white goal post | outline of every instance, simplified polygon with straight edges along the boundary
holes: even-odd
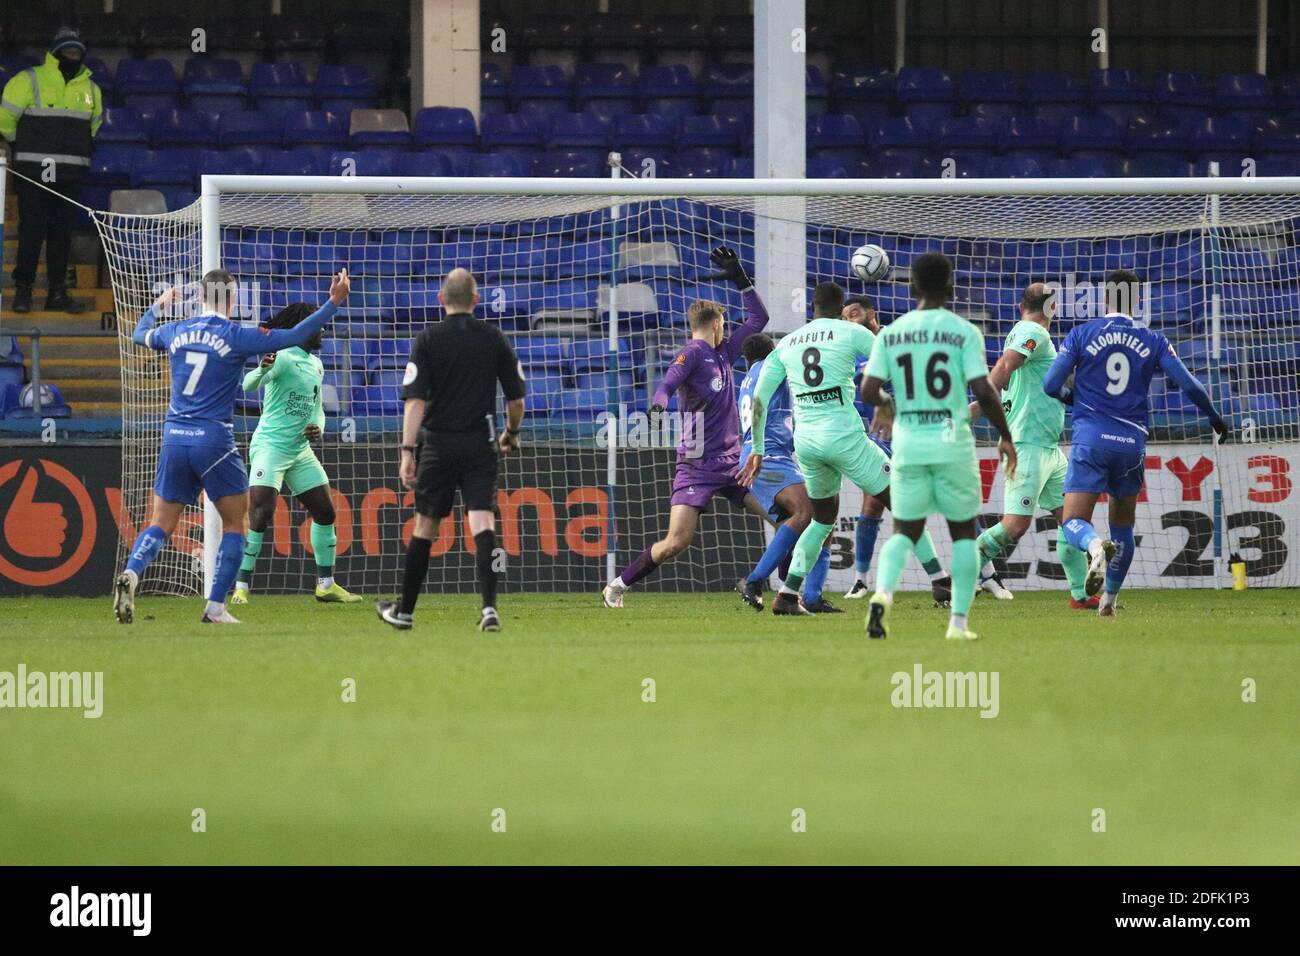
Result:
[[[160,217],[97,216],[113,275],[124,354],[124,401],[137,402],[142,379],[156,391],[158,367],[130,354],[129,330],[168,268],[192,281],[205,270],[225,265],[240,281],[263,286],[249,319],[320,290],[321,277],[348,264],[360,287],[347,334],[349,363],[364,354],[369,365],[339,367],[340,380],[376,410],[366,452],[326,442],[325,467],[340,483],[343,503],[365,519],[356,521],[369,560],[362,589],[392,590],[401,556],[375,552],[375,523],[401,545],[388,365],[422,323],[437,318],[430,297],[450,265],[464,265],[480,279],[488,318],[500,302],[535,374],[534,452],[508,467],[502,493],[512,492],[510,466],[529,494],[508,500],[517,552],[538,547],[543,562],[523,560],[519,578],[507,571],[505,587],[569,590],[594,586],[664,529],[672,451],[661,447],[633,456],[635,440],[616,425],[642,407],[684,333],[684,308],[695,296],[720,299],[737,321],[739,301],[706,279],[708,247],[727,242],[751,263],[763,219],[801,223],[807,244],[773,254],[805,257],[809,285],[832,278],[852,293],[868,293],[885,322],[908,310],[907,267],[914,254],[943,250],[955,262],[957,311],[983,325],[990,359],[1000,353],[1020,292],[1030,280],[1060,283],[1067,293],[1054,337],[1098,306],[1092,296],[1106,271],[1133,268],[1148,286],[1150,316],[1220,403],[1244,442],[1220,447],[1189,403],[1160,387],[1154,393],[1146,504],[1139,506],[1139,549],[1129,580],[1138,586],[1223,586],[1227,557],[1239,551],[1250,567],[1253,584],[1292,586],[1300,583],[1299,510],[1290,487],[1299,466],[1300,396],[1294,373],[1300,355],[1300,178],[925,180],[470,179],[470,178],[204,176],[199,206]],[[671,589],[724,588],[735,568],[756,557],[763,527],[756,517],[718,513],[658,586]],[[151,474],[147,449],[157,415],[132,415],[124,438],[123,506],[138,520]],[[1041,518],[1010,559],[1012,578],[1027,588],[1060,586],[1051,533]],[[310,571],[292,516],[261,564],[274,582],[268,589],[297,590]],[[846,275],[850,250],[867,241],[890,253],[892,272],[869,287]],[[860,499],[846,486],[836,534],[835,575],[852,576],[852,527]],[[788,329],[804,318],[807,288],[767,303],[775,329]],[[1002,508],[1000,478],[983,462],[986,520]],[[167,255],[158,255],[138,235],[166,217]],[[183,558],[159,590],[197,590]],[[209,514],[204,582],[220,535]],[[472,564],[430,586],[472,584]],[[345,535],[340,527],[340,564],[346,577]]]

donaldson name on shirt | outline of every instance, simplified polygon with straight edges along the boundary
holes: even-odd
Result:
[[[1093,339],[1085,348],[1089,355],[1096,357],[1102,349],[1112,345],[1116,345],[1126,348],[1144,359],[1150,356],[1151,350],[1140,337],[1129,332],[1117,330],[1102,333]]]
[[[189,346],[200,345],[208,347],[224,358],[231,350],[231,346],[222,338],[207,331],[194,330],[178,334],[170,343],[169,351],[173,353],[179,349]]]

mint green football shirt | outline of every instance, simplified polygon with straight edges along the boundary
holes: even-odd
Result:
[[[304,434],[307,425],[314,424],[323,429],[325,422],[322,399],[323,365],[318,357],[298,347],[277,351],[274,363],[269,369],[255,368],[246,375],[242,387],[245,392],[265,387],[261,416],[252,440],[262,443],[269,443],[280,450],[294,452],[310,444]]]
[[[1042,447],[1056,447],[1059,443],[1064,424],[1065,409],[1062,403],[1044,393],[1042,383],[1057,354],[1048,332],[1040,323],[1021,318],[1007,336],[1004,350],[1014,350],[1025,357],[1024,363],[1012,373],[1007,386],[1002,393],[1003,404],[1014,443]]]

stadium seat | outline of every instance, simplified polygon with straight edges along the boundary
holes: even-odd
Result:
[[[321,110],[346,115],[355,109],[374,109],[377,104],[377,89],[367,68],[359,65],[334,65],[326,64],[319,67],[313,87],[313,97]]]
[[[34,417],[32,386],[11,384],[0,387],[0,417],[11,419],[26,419]],[[70,418],[73,412],[56,384],[41,382],[41,418]]]
[[[1288,118],[1274,117],[1258,125],[1254,137],[1254,147],[1258,152],[1270,154],[1279,153],[1300,152],[1300,120]]]
[[[667,175],[674,178],[725,178],[729,162],[733,157],[717,151],[705,148],[676,154],[673,159]]]
[[[1120,160],[1115,174],[1122,177],[1176,177],[1187,176],[1192,173],[1192,165],[1184,153],[1164,151],[1146,151],[1136,153],[1132,156]]]
[[[591,105],[606,106],[616,113],[636,113],[638,105],[637,84],[633,73],[624,63],[580,63],[575,67],[574,86],[575,102],[580,110],[587,110]]]
[[[642,112],[663,115],[683,115],[696,113],[699,88],[688,66],[684,64],[644,65],[640,72],[637,86]]]
[[[233,59],[190,57],[185,64],[181,83],[189,109],[217,114],[245,108],[247,100],[247,89],[244,83],[239,62]]]
[[[1244,110],[1263,111],[1271,110],[1274,105],[1274,92],[1268,77],[1257,73],[1225,73],[1218,76],[1213,105],[1220,110],[1240,111]]]
[[[987,102],[978,102],[967,105],[967,116],[982,118],[994,128],[1001,127],[1011,120],[1024,114],[1021,104],[1015,103]]]
[[[541,66],[516,66],[512,72],[509,85],[509,96],[517,112],[535,112],[569,111],[571,107],[572,93],[569,82],[562,69],[555,65]]]
[[[481,114],[492,112],[506,112],[509,107],[508,94],[509,90],[504,71],[499,63],[483,62],[480,68],[480,96]]]
[[[457,107],[427,107],[417,111],[412,140],[416,146],[428,146],[477,148],[479,139],[473,114],[468,109]]]
[[[1189,140],[1187,132],[1180,122],[1160,116],[1154,117],[1138,117],[1130,123],[1125,136],[1125,145],[1135,155],[1145,152],[1166,152],[1186,155],[1189,151]]]
[[[805,109],[808,116],[822,115],[829,112],[829,86],[820,69],[814,64],[807,64],[805,70]]]
[[[829,107],[832,111],[854,115],[861,123],[865,115],[876,115],[875,111],[888,108],[894,97],[895,77],[889,70],[874,66],[855,67],[838,65],[832,73],[830,94],[831,100]]]
[[[103,110],[103,121],[95,140],[96,147],[110,143],[127,143],[147,146],[150,139],[150,124],[146,123],[139,111],[129,107],[110,107]]]
[[[609,146],[611,132],[609,125],[592,114],[584,113],[558,113],[550,116],[546,138],[546,146],[549,150],[568,149],[598,148],[603,150]]]
[[[179,101],[179,86],[174,67],[167,59],[123,59],[118,61],[114,83],[118,105],[134,107],[142,112],[151,114],[157,110],[175,108]]]
[[[702,115],[683,118],[680,126],[677,143],[679,149],[710,148],[734,152],[740,142],[735,126],[727,122],[717,115]]]
[[[454,168],[450,159],[446,154],[436,151],[402,153],[398,159],[397,174],[403,176],[428,177],[444,177],[454,175]]]
[[[184,187],[189,190],[195,181],[195,171],[198,151],[192,148],[181,149],[135,150],[130,173],[130,184],[131,188],[156,187],[167,193],[167,187]]]
[[[125,187],[130,185],[131,170],[136,154],[141,151],[139,146],[123,144],[111,144],[98,147],[93,151],[87,176],[90,183],[106,187]]]
[[[1041,118],[1020,116],[1009,119],[1002,127],[999,138],[1004,156],[1031,158],[1043,163],[1056,158],[1060,139],[1060,131],[1057,126]]]
[[[332,155],[326,147],[302,147],[295,149],[269,152],[264,159],[263,174],[268,175],[329,175]]]
[[[215,147],[218,142],[218,127],[216,119],[209,114],[191,110],[169,109],[156,112],[152,128],[152,145],[157,149],[175,146],[182,147]]]
[[[752,100],[754,93],[754,75],[752,63],[714,63],[705,67],[700,78],[701,93],[712,109],[714,104],[720,100]]]
[[[485,151],[523,151],[530,154],[539,150],[543,144],[543,135],[542,128],[534,118],[524,114],[510,113],[484,115],[482,119],[482,146]]]
[[[1110,68],[1090,70],[1088,84],[1088,100],[1095,105],[1106,103],[1148,103],[1151,99],[1150,91],[1146,89],[1136,71],[1125,69]]]
[[[1080,88],[1071,74],[1063,71],[1036,71],[1026,74],[1023,84],[1026,101],[1029,105],[1052,104],[1069,104],[1075,106],[1081,105],[1085,97],[1085,91]]]
[[[1234,165],[1240,170],[1240,159],[1250,153],[1253,130],[1246,121],[1234,116],[1210,116],[1190,130],[1190,147],[1200,161],[1217,160],[1226,166]]]
[[[402,151],[390,149],[365,149],[361,150],[336,151],[330,155],[328,175],[385,176],[395,176]]]
[[[318,111],[290,112],[285,114],[283,120],[283,143],[286,148],[291,148],[297,145],[321,144],[342,146],[348,144],[349,134],[349,120],[342,114],[322,110]]]
[[[965,70],[961,76],[958,89],[959,99],[968,105],[979,103],[1019,104],[1023,102],[1024,95],[1014,74],[1006,71],[993,71]]]
[[[1300,73],[1291,72],[1276,78],[1275,103],[1277,109],[1290,112],[1300,110]]]
[[[91,71],[92,79],[101,88],[102,105],[106,107],[116,102],[114,73],[101,58],[93,57],[86,57],[84,61],[86,67]],[[7,72],[3,64],[4,57],[0,57],[0,82],[6,80],[11,74]]]
[[[600,150],[549,150],[535,157],[533,168],[533,175],[550,178],[561,177],[597,177],[608,173],[603,161],[604,152]]]
[[[249,91],[255,108],[269,110],[281,115],[288,111],[306,111],[312,108],[312,88],[305,69],[301,63],[289,61],[270,63],[253,63],[250,74]]]
[[[218,140],[222,148],[241,146],[279,146],[282,141],[281,123],[276,115],[260,111],[244,111],[223,114],[218,121]]]
[[[620,149],[621,160],[623,167],[640,178],[662,178],[671,176],[673,153],[668,147],[632,147]]]
[[[249,175],[261,174],[264,163],[264,151],[249,147],[221,150],[204,150],[198,157],[196,175],[200,177],[204,174]]]
[[[531,175],[531,170],[523,156],[504,152],[489,152],[470,156],[470,163],[466,174],[475,177],[519,177]]]
[[[831,149],[851,149],[859,152],[866,144],[866,135],[856,118],[847,114],[827,114],[807,117],[807,142],[810,147],[819,151],[818,155],[834,158],[824,151]]]
[[[398,109],[353,109],[350,117],[348,139],[350,146],[376,146],[405,147],[411,143],[411,135],[406,114]]]
[[[870,144],[888,157],[918,160],[923,158],[933,144],[933,138],[929,127],[910,117],[891,117],[881,122],[869,135]]]
[[[1118,158],[1123,150],[1123,141],[1120,130],[1109,117],[1099,115],[1075,117],[1062,128],[1060,144],[1062,151],[1073,158],[1087,159],[1092,158],[1109,159]]]
[[[991,158],[986,165],[985,170],[988,176],[1000,178],[1041,178],[1047,175],[1044,165],[1038,158],[1026,155],[995,157]]]
[[[666,148],[675,145],[677,134],[677,123],[674,119],[648,114],[635,114],[618,117],[614,123],[612,137],[614,146],[621,149],[633,147],[657,147]]]
[[[865,176],[866,172],[863,161],[847,161],[843,159],[825,158],[813,156],[807,160],[806,169],[806,179],[824,179],[857,178]]]
[[[1156,74],[1152,87],[1152,100],[1158,109],[1188,107],[1209,108],[1213,102],[1213,89],[1208,80],[1199,74],[1187,72],[1162,72]]]
[[[1112,156],[1077,156],[1053,161],[1048,165],[1048,174],[1054,177],[1077,178],[1100,178],[1116,175],[1120,160]]]
[[[941,123],[935,130],[936,145],[942,150],[980,150],[991,151],[995,143],[995,129],[980,117],[956,117]]]
[[[941,69],[930,67],[905,67],[898,72],[896,83],[896,96],[910,114],[910,104],[939,102],[950,103],[954,98],[954,87],[951,77]]]

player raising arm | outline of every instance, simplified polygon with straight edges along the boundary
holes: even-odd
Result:
[[[747,318],[730,338],[725,337],[725,313],[720,303],[698,299],[686,311],[692,338],[673,361],[654,394],[650,410],[653,418],[663,414],[671,395],[676,393],[683,421],[671,498],[667,536],[645,549],[602,590],[605,607],[622,608],[625,591],[690,546],[701,514],[708,512],[713,496],[721,495],[737,507],[747,506],[748,493],[736,477],[740,451],[735,383],[731,371],[747,338],[765,328],[769,315],[734,250],[719,246],[709,256],[720,272],[711,277],[729,279],[741,292]]]
[[[1188,371],[1166,338],[1124,310],[1137,307],[1140,280],[1133,271],[1118,269],[1106,275],[1104,291],[1107,314],[1072,328],[1042,383],[1047,395],[1073,403],[1073,439],[1065,486],[1063,526],[1068,545],[1089,556],[1085,590],[1090,597],[1105,587],[1098,609],[1100,616],[1112,616],[1135,549],[1133,529],[1137,499],[1143,485],[1150,381],[1158,368],[1207,416],[1220,440],[1226,441],[1231,433],[1203,386]],[[1101,539],[1090,522],[1100,493],[1109,492],[1110,539]],[[1073,388],[1067,385],[1073,372]]]
[[[200,489],[213,502],[221,518],[223,533],[216,557],[213,579],[202,621],[208,623],[239,624],[224,605],[240,564],[248,509],[248,478],[233,436],[234,401],[246,356],[303,345],[317,335],[349,294],[350,282],[346,268],[332,280],[328,302],[288,330],[244,327],[228,318],[236,299],[236,282],[228,270],[213,269],[202,277],[203,314],[157,325],[162,313],[180,298],[178,289],[168,289],[140,319],[132,336],[134,344],[169,353],[171,391],[155,480],[151,522],[134,541],[126,568],[117,577],[114,589],[114,613],[121,623],[133,622],[134,596],[142,572],[156,557],[176,527],[186,506],[196,503]]]
[[[311,518],[310,539],[317,569],[316,601],[348,604],[362,600],[334,582],[333,571],[337,544],[336,517],[327,474],[311,445],[323,437],[325,418],[322,399],[323,363],[314,353],[322,345],[319,332],[304,344],[265,355],[259,365],[244,376],[242,390],[249,393],[265,387],[265,398],[259,421],[249,445],[250,471],[250,512],[246,546],[231,604],[248,604],[251,576],[277,505],[282,484],[295,494]],[[312,311],[307,303],[295,303],[278,312],[266,325],[272,329],[290,328]]]
[[[978,636],[967,628],[967,616],[974,594],[979,565],[974,523],[981,501],[981,484],[966,396],[968,386],[1000,434],[999,453],[1005,457],[1007,478],[1015,474],[1016,453],[997,393],[988,382],[982,333],[972,324],[946,308],[953,295],[952,263],[940,253],[925,253],[912,263],[911,290],[918,306],[883,330],[871,355],[862,384],[862,398],[871,405],[894,404],[893,467],[890,483],[895,532],[881,550],[876,591],[869,601],[868,636],[881,638],[887,635],[886,618],[907,557],[924,531],[926,518],[935,511],[945,516],[952,538],[952,614],[946,634],[947,638],[973,639]],[[882,390],[886,380],[895,384],[892,398]]]
[[[1005,481],[1002,521],[985,530],[977,540],[982,562],[981,587],[1001,600],[1011,598],[991,564],[994,559],[1009,556],[1028,529],[1037,507],[1052,513],[1058,522],[1057,549],[1071,590],[1070,609],[1095,609],[1098,601],[1085,595],[1086,562],[1080,552],[1069,547],[1061,526],[1067,461],[1058,444],[1064,425],[1064,404],[1044,397],[1041,381],[1057,355],[1048,330],[1058,308],[1054,289],[1039,281],[1026,287],[1019,307],[1022,316],[1006,338],[1005,350],[989,374],[989,382],[1002,393],[1003,403],[1017,451],[1016,477]],[[977,403],[970,406],[972,421],[983,414]]]

